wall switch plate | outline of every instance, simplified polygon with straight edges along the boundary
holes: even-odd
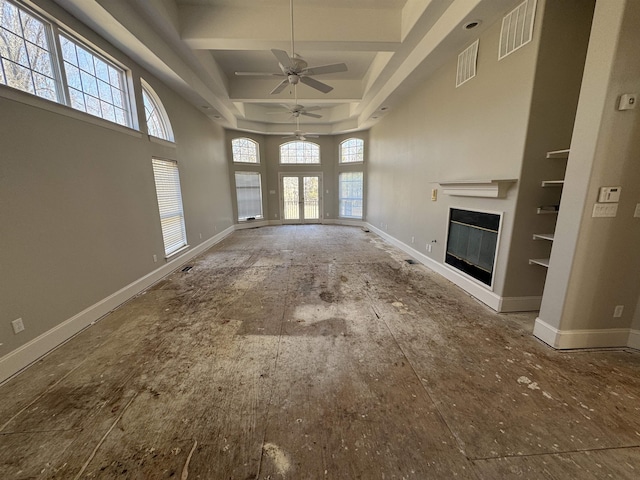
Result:
[[[595,203],[594,206],[592,216],[593,218],[600,217],[616,217],[617,213],[618,203]]]
[[[640,218],[640,204],[639,202],[636,206],[634,214],[634,217],[639,218]]]
[[[431,194],[431,200],[433,201],[437,201],[437,194],[438,190],[436,189],[432,189]]]
[[[623,313],[624,306],[622,305],[618,305],[614,308],[614,312],[613,316],[614,318],[618,318],[622,317]]]
[[[637,101],[637,94],[622,94],[618,106],[618,110],[628,110],[635,109]]]
[[[413,245],[415,241],[415,237],[413,235],[411,238],[411,242]]]
[[[426,247],[427,252],[431,253],[432,249],[432,245],[431,244],[427,244]]]
[[[12,321],[11,323],[13,328],[14,334],[17,334],[25,330],[24,324],[22,318],[18,318],[18,319]]]
[[[599,192],[598,203],[612,203],[619,202],[621,191],[621,187],[618,186],[614,187],[600,187]]]
[[[153,258],[154,263],[157,263],[157,255],[155,254],[154,253]]]

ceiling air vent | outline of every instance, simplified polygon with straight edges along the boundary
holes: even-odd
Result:
[[[518,6],[503,18],[499,50],[499,60],[505,57],[531,41],[533,29],[536,6],[536,0],[526,0]]]
[[[476,67],[479,41],[477,40],[471,45],[459,54],[458,58],[456,82],[456,88],[472,78],[476,75]]]

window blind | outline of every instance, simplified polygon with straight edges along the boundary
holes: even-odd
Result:
[[[178,167],[177,162],[157,159],[153,159],[152,162],[159,210],[165,250],[167,257],[186,245],[186,231],[184,223],[184,215],[181,194]]]
[[[261,174],[254,172],[236,172],[235,176],[238,211],[238,220],[245,220],[250,217],[259,218],[263,217],[262,205],[261,182]]]

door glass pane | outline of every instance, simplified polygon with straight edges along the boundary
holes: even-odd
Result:
[[[300,218],[299,199],[299,182],[298,177],[283,177],[283,187],[284,209],[284,220],[296,220]]]
[[[318,188],[319,180],[317,176],[311,177],[303,177],[304,191],[304,219],[319,219],[319,195]]]

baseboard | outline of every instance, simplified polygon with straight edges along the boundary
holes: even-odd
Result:
[[[252,221],[247,221],[237,224],[234,225],[234,230],[239,230],[256,228],[260,227],[269,226],[271,221],[267,220],[254,220]]]
[[[630,346],[631,338],[630,329],[625,328],[613,329],[568,330],[563,331],[553,327],[538,317],[535,322],[533,334],[539,339],[556,349],[608,348],[613,347],[623,347]],[[640,335],[635,336],[636,340],[640,340]]]
[[[362,227],[366,225],[365,221],[360,220],[340,219],[323,219],[321,223],[328,225],[336,225],[349,226]]]
[[[231,226],[213,237],[172,260],[162,266],[96,303],[44,333],[0,358],[0,384],[71,338],[78,333],[108,313],[175,270],[185,263],[219,242],[233,232],[235,228]]]
[[[640,350],[640,330],[630,329],[627,346],[631,348],[632,348]]]
[[[367,223],[367,228],[377,234],[388,242],[419,261],[424,265],[446,278],[464,290],[471,295],[497,312],[501,312],[502,302],[502,298],[498,295],[488,290],[482,286],[472,281],[451,269],[403,243],[371,224]]]
[[[527,297],[502,297],[499,312],[516,312],[539,311],[541,306],[542,298],[541,296],[531,296]]]

